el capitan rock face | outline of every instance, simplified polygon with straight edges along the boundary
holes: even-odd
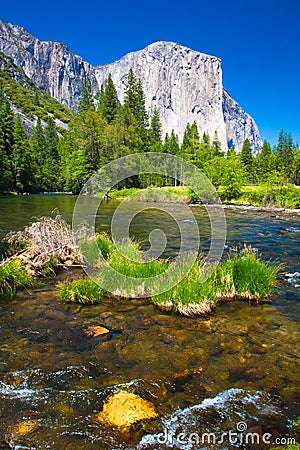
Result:
[[[119,97],[122,100],[126,76],[131,67],[143,84],[148,112],[152,113],[155,105],[159,111],[164,130],[169,133],[174,129],[182,139],[187,122],[192,123],[195,119],[200,132],[208,131],[212,138],[217,129],[219,139],[225,149],[226,143],[226,129],[222,111],[222,72],[220,59],[194,51],[190,49],[171,42],[156,42],[142,50],[130,53],[114,63],[102,66],[96,67],[96,76],[99,86],[104,83],[110,72],[116,86]]]
[[[148,112],[151,113],[156,105],[159,111],[164,131],[169,133],[173,129],[182,138],[187,122],[196,121],[200,134],[207,131],[212,139],[216,130],[224,150],[229,145],[234,145],[239,151],[245,139],[249,139],[255,152],[261,147],[261,141],[258,129],[253,119],[234,101],[223,87],[221,62],[219,58],[201,53],[175,43],[162,41],[151,44],[144,49],[130,53],[113,63],[94,67],[70,51],[64,43],[39,40],[21,27],[0,21],[0,51],[11,57],[14,61],[39,88],[43,89],[58,100],[75,110],[85,77],[89,76],[95,91],[105,83],[110,72],[116,86],[119,98],[123,100],[126,75],[131,67],[143,84]]]

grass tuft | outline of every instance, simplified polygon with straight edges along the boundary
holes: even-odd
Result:
[[[218,294],[219,298],[226,297],[238,298],[252,300],[261,300],[267,298],[271,293],[273,288],[275,287],[278,273],[282,268],[280,264],[273,264],[264,262],[255,250],[250,247],[244,247],[238,254],[230,256],[228,260],[221,266],[221,271],[222,275],[219,281],[219,287]]]
[[[54,255],[50,255],[49,259],[44,265],[41,272],[43,276],[47,277],[53,275],[55,275],[58,269],[58,263],[59,265],[58,258]]]
[[[33,283],[32,276],[28,272],[25,266],[18,261],[11,261],[7,263],[0,266],[0,296],[6,298],[10,298],[14,296],[18,288],[23,288],[31,286]]]
[[[104,296],[104,292],[102,288],[92,280],[88,278],[84,278],[79,280],[66,282],[58,284],[57,288],[60,299],[65,302],[69,303],[76,302],[74,303],[89,304],[98,303],[102,300]]]
[[[155,260],[147,262],[143,262],[138,243],[129,239],[125,239],[118,245],[118,249],[115,248],[111,253],[108,259],[109,265],[118,272],[130,278],[148,279],[159,275],[169,268],[169,261]],[[131,281],[128,279],[126,290],[124,291],[119,290],[114,293],[116,296],[127,297],[137,297],[141,295],[145,296],[144,285],[143,281],[137,289],[135,280]],[[105,269],[102,275],[105,276]]]
[[[215,274],[214,274],[202,283],[199,283],[203,262],[201,259],[200,261],[196,261],[188,275],[179,283],[170,290],[157,295],[152,298],[153,303],[161,309],[170,311],[172,304],[173,310],[185,316],[192,317],[198,315],[206,315],[212,312],[215,307],[216,301],[216,295]]]
[[[84,237],[81,241],[79,245],[79,250],[86,260],[90,265],[96,265],[100,262],[99,259],[99,250],[103,257],[103,258],[107,260],[110,254],[114,250],[114,245],[110,238],[105,234],[98,234],[94,240],[89,237]]]

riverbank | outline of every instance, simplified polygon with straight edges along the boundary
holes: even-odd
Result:
[[[221,198],[222,204],[225,208],[250,209],[266,212],[270,212],[291,213],[300,214],[300,187],[296,186],[284,186],[280,187],[276,186],[272,187],[268,186],[242,186],[240,197],[229,199],[224,198],[224,187],[220,186],[217,191]],[[186,186],[174,186],[154,187],[155,186],[144,189],[134,188],[126,188],[119,190],[112,190],[109,195],[118,200],[123,200],[130,197],[130,201],[181,203],[190,204],[191,206],[199,204],[198,199],[190,188]]]

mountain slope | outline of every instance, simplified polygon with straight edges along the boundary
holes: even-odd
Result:
[[[12,59],[0,52],[0,86],[2,90],[11,102],[14,113],[20,115],[25,126],[26,130],[29,134],[39,116],[44,123],[50,115],[54,120],[57,127],[62,130],[66,128],[68,123],[74,114],[72,110],[60,103],[46,92],[39,89],[25,74],[23,70],[12,61]]]

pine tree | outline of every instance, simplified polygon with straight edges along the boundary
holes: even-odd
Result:
[[[241,188],[244,182],[245,178],[245,173],[244,168],[240,161],[240,156],[236,154],[233,147],[227,152],[227,157],[224,161],[224,164],[221,176],[221,185],[223,186],[223,190],[222,195],[225,199],[230,200],[237,197],[241,194]]]
[[[84,183],[89,177],[91,173],[84,148],[79,147],[76,137],[76,131],[73,124],[72,128],[66,131],[63,138],[59,142],[59,150],[61,170],[61,179],[60,183],[66,191],[71,191],[76,194],[79,193]]]
[[[190,144],[191,127],[189,123],[187,123],[186,126],[184,133],[183,139],[181,147],[181,150],[182,156],[185,154]]]
[[[206,164],[210,161],[211,161],[214,156],[214,149],[210,142],[210,137],[208,133],[204,132],[202,138],[200,145],[198,147],[197,156],[195,161],[196,165],[202,169],[203,169]]]
[[[5,150],[9,158],[12,150],[13,141],[14,121],[14,115],[10,105],[9,101],[0,87],[0,125],[2,129],[5,146]]]
[[[143,125],[147,129],[148,123],[148,116],[146,110],[145,102],[145,98],[142,85],[140,79],[137,79],[131,67],[131,69],[127,75],[127,80],[125,88],[124,106],[128,107],[131,112],[136,119],[139,125]]]
[[[149,123],[149,118],[146,109],[144,92],[141,81],[142,80],[138,79],[136,90],[137,104],[137,108],[138,116],[137,118],[140,123],[146,128],[148,127]]]
[[[275,148],[275,152],[277,163],[277,169],[289,182],[292,178],[292,168],[294,153],[294,146],[292,137],[290,133],[287,133],[282,130],[280,130],[277,144]]]
[[[300,150],[298,146],[296,146],[294,150],[294,155],[292,167],[292,178],[291,180],[294,184],[299,185],[300,185]]]
[[[109,74],[106,86],[100,95],[101,95],[100,105],[99,109],[101,113],[106,120],[109,125],[113,120],[114,120],[120,109],[120,103],[115,86],[112,79],[111,74]]]
[[[163,147],[163,151],[166,153],[171,154],[176,156],[180,156],[180,148],[178,136],[175,133],[173,128],[170,137],[167,132],[167,134],[166,134]],[[176,163],[175,169],[175,173],[174,184],[176,186],[178,182],[178,178],[181,170],[181,165],[178,160]]]
[[[197,163],[197,155],[199,148],[200,141],[199,140],[199,134],[197,125],[195,120],[191,126],[188,122],[184,133],[183,142],[181,148],[181,153],[182,157],[189,161],[193,163]]]
[[[149,134],[150,132],[150,141],[152,145],[155,144],[161,144],[162,142],[162,125],[160,119],[159,113],[156,106],[155,105],[151,119]]]
[[[241,161],[246,172],[248,176],[249,181],[253,182],[254,168],[254,161],[252,153],[251,145],[249,139],[246,139],[243,144],[242,149],[240,155]]]
[[[11,167],[8,156],[6,151],[5,144],[4,133],[1,126],[0,127],[0,175],[1,173],[0,182],[0,192],[9,192],[12,188],[12,176]]]
[[[270,174],[270,172],[276,167],[272,167],[272,159],[273,161],[271,146],[269,142],[265,140],[263,143],[261,150],[256,156],[255,160],[257,172],[257,174],[259,181],[264,182],[266,181]]]
[[[214,138],[212,142],[213,154],[214,157],[222,156],[222,149],[221,142],[219,140],[217,131],[215,131],[214,136]]]
[[[55,124],[55,123],[52,117],[47,118],[47,125],[44,130],[45,143],[45,147],[48,158],[53,159],[56,161],[58,160],[58,137],[57,130]]]
[[[174,129],[172,129],[171,134],[169,137],[168,132],[165,137],[164,146],[163,148],[164,152],[174,155],[179,156],[180,154],[180,149],[178,135],[175,134]]]
[[[34,183],[32,169],[32,164],[28,139],[21,120],[19,116],[17,116],[15,123],[13,136],[14,140],[12,148],[11,160],[13,179],[13,189],[19,192],[32,192],[34,189]]]
[[[43,170],[45,161],[47,157],[45,137],[43,128],[41,122],[40,118],[38,118],[35,128],[31,131],[30,144],[31,151],[33,158],[33,162],[35,177],[35,187],[37,191],[41,191],[46,190],[45,184],[46,185],[48,181],[44,179],[44,172]]]
[[[94,109],[94,103],[92,87],[90,79],[88,74],[87,74],[85,79],[83,85],[80,97],[78,103],[78,112],[87,111],[91,109]]]

